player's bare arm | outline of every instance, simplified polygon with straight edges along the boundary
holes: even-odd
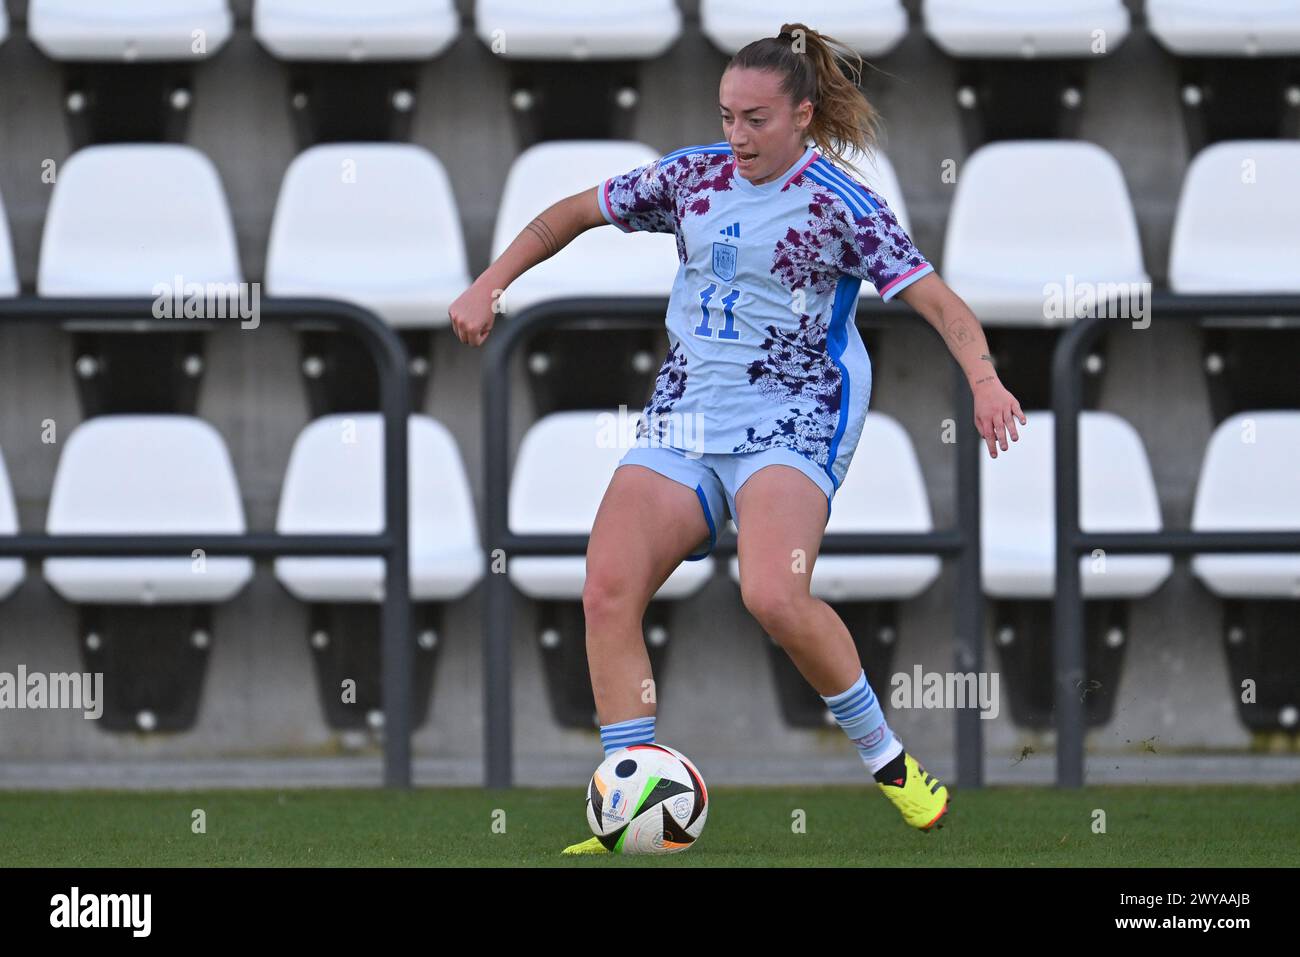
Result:
[[[978,320],[963,300],[936,274],[931,273],[914,283],[898,294],[941,334],[950,351],[963,370],[973,392],[975,424],[980,435],[987,443],[990,456],[996,459],[999,445],[1002,451],[1008,450],[1008,439],[1018,441],[1017,418],[1023,426],[1027,421],[1016,398],[1002,384],[996,372],[985,335]]]
[[[556,254],[584,231],[607,223],[600,211],[596,196],[596,188],[592,187],[555,203],[538,215],[521,231],[507,248],[448,309],[452,327],[460,342],[481,347],[491,330],[495,319],[495,304],[502,291],[526,271]]]

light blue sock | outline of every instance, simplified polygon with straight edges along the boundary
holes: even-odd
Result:
[[[601,740],[606,756],[615,751],[633,745],[654,743],[656,720],[655,715],[627,720],[608,725],[602,725],[600,729]]]
[[[848,690],[832,696],[822,696],[838,723],[857,747],[864,763],[873,775],[891,761],[904,749],[888,726],[877,698],[868,683],[864,672],[860,672],[859,677]]]

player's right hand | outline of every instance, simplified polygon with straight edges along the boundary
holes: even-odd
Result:
[[[481,346],[492,329],[495,318],[494,307],[498,297],[493,290],[483,288],[476,282],[452,303],[448,311],[452,327],[460,341],[472,346]]]

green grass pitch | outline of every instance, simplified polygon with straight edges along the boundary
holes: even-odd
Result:
[[[944,829],[925,834],[908,828],[881,795],[867,787],[718,788],[710,791],[710,818],[697,846],[668,857],[560,857],[561,847],[588,836],[581,789],[421,789],[393,793],[374,790],[0,793],[0,866],[539,866],[965,866],[1028,867],[1157,866],[1161,867],[1298,866],[1300,858],[1300,786],[1091,787],[1073,791],[999,787],[954,794]],[[194,810],[203,810],[207,833],[193,833]],[[1093,833],[1094,810],[1104,810],[1106,833]]]

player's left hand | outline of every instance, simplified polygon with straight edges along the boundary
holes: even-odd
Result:
[[[990,456],[996,460],[999,444],[1003,452],[1008,450],[1008,434],[1011,441],[1018,441],[1019,436],[1016,427],[1016,418],[1023,425],[1027,424],[1027,420],[1014,396],[1004,387],[998,378],[994,377],[973,386],[974,410],[975,425],[980,435],[987,443]]]

